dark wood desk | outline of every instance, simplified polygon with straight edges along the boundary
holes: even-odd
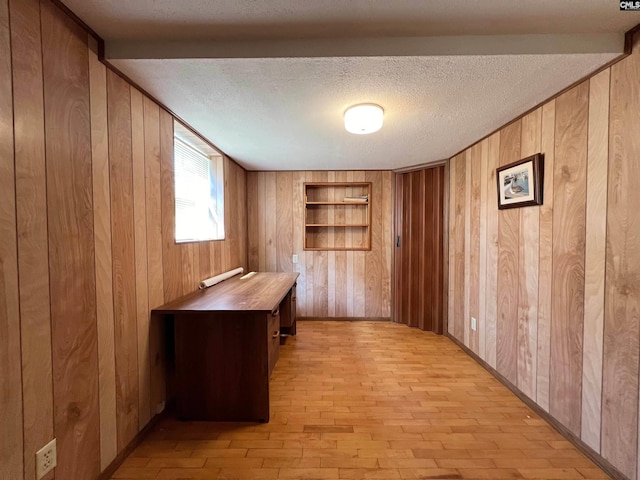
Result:
[[[269,421],[269,378],[279,355],[281,324],[295,335],[295,285],[299,273],[257,273],[249,278],[234,277],[207,289],[190,294],[153,310],[156,314],[173,315],[175,330],[175,363],[177,413],[179,418],[185,420],[234,421]]]

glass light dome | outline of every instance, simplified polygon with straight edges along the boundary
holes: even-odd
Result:
[[[382,127],[383,123],[384,110],[381,106],[374,104],[359,104],[348,108],[344,114],[345,129],[350,133],[359,134],[368,134],[376,132]]]

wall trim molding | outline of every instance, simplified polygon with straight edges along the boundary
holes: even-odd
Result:
[[[429,168],[433,168],[447,165],[449,159],[444,159],[442,160],[438,160],[431,162],[413,165],[392,170],[395,174],[402,173],[409,173],[411,172]]]
[[[585,455],[607,474],[616,480],[628,480],[630,479],[619,471],[603,457],[591,448],[560,423],[549,413],[544,410],[537,404],[523,393],[507,379],[456,338],[447,332],[445,336],[455,344],[506,387],[524,403],[539,416],[548,423],[566,439]]]
[[[156,414],[138,433],[121,452],[117,454],[113,461],[102,471],[97,480],[109,480],[118,469],[135,449],[141,444],[144,439],[159,422],[167,416],[167,407],[160,414]]]

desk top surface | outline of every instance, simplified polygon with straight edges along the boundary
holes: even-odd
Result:
[[[276,309],[282,300],[295,283],[299,273],[282,273],[260,272],[252,276],[243,279],[238,275],[206,289],[197,291],[177,299],[152,310],[158,313],[203,312],[209,311],[224,312],[250,311],[255,312],[271,312]]]

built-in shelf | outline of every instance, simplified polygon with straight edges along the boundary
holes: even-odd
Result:
[[[304,184],[304,250],[311,250],[320,251],[371,250],[371,182],[310,182]]]
[[[367,202],[349,202],[345,201],[339,202],[316,202],[310,201],[306,203],[307,206],[322,205],[331,205],[335,206],[342,205],[366,205],[369,203]]]
[[[370,225],[366,224],[333,224],[325,223],[323,224],[306,224],[306,227],[367,227]]]

